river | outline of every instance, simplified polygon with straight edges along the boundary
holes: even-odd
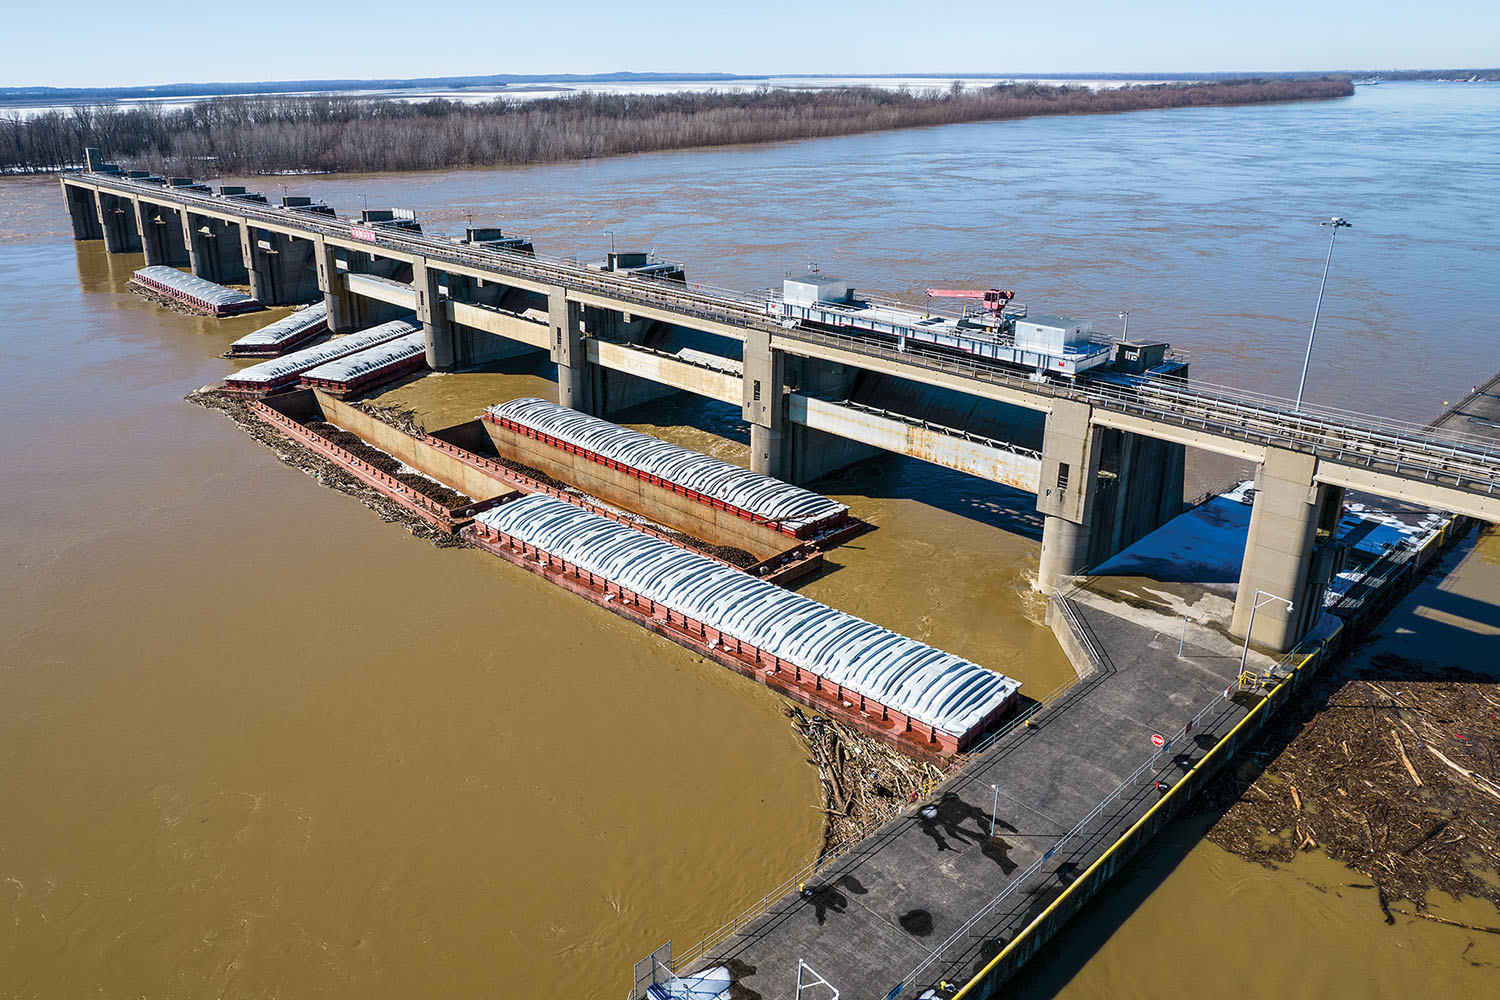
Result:
[[[222,418],[180,400],[228,370],[219,353],[266,316],[198,321],[144,304],[122,288],[139,259],[72,242],[54,180],[0,180],[0,303],[4,304],[0,535],[7,560],[0,603],[0,989],[13,996],[519,996],[538,986],[562,996],[617,997],[633,961],[669,937],[686,946],[808,859],[818,845],[817,782],[770,693],[480,553],[433,549],[285,465]],[[349,212],[367,203],[416,209],[430,233],[494,220],[534,237],[543,252],[600,257],[610,238],[684,260],[691,280],[738,288],[766,287],[814,262],[865,289],[917,301],[927,285],[1015,288],[1038,311],[1071,313],[1113,330],[1128,309],[1133,337],[1162,337],[1192,352],[1195,378],[1293,394],[1327,240],[1315,221],[1335,212],[1355,221],[1336,249],[1307,394],[1316,402],[1424,419],[1500,365],[1500,288],[1491,257],[1500,235],[1500,86],[1392,83],[1332,103],[1027,120],[517,169],[317,178],[288,184]],[[1039,539],[1026,496],[912,462],[889,460],[822,483],[879,528],[834,554],[835,569],[803,591],[1012,675],[1040,694],[1069,674],[1029,590]],[[1263,874],[1190,839],[1157,855],[1170,874],[1115,940],[1157,942],[1157,949],[1081,943],[1057,963],[1081,967],[1071,983],[1036,984],[1040,992],[1145,997],[1193,905],[1273,915],[1313,876]],[[436,426],[511,394],[552,392],[544,378],[523,372],[431,377],[387,395],[417,405]],[[716,409],[668,402],[631,413],[631,422],[733,459],[744,455],[738,428]],[[1363,968],[1350,941],[1387,933],[1363,912],[1310,928]],[[1262,964],[1267,930],[1246,916],[1216,946]],[[1272,977],[1223,979],[1241,996],[1281,996],[1288,980]],[[1236,471],[1198,461],[1190,493]],[[1443,971],[1412,957],[1437,988]]]

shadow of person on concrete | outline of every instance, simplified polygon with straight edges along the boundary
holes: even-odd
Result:
[[[802,894],[813,906],[817,923],[823,926],[829,912],[842,913],[847,911],[849,900],[840,889],[844,889],[855,895],[865,895],[868,890],[857,878],[846,874],[832,883],[825,885],[805,885],[802,889]]]
[[[833,885],[804,887],[803,895],[813,907],[816,921],[820,926],[824,925],[830,912],[842,914],[848,911],[848,898]]]
[[[731,959],[724,963],[729,972],[732,983],[729,996],[731,1000],[763,1000],[763,994],[743,984],[743,980],[754,976],[757,971],[757,966],[751,965],[739,959]]]
[[[962,848],[950,847],[950,841],[963,845],[979,845],[986,855],[1003,865],[1014,864],[1005,856],[1011,847],[1005,841],[992,839],[989,835],[991,816],[988,811],[965,802],[956,792],[946,792],[929,808],[936,813],[928,817],[928,807],[918,812],[918,822],[923,832],[934,841],[939,851],[958,850]],[[995,829],[1016,832],[1016,827],[997,818]],[[971,820],[975,823],[972,830],[965,829],[962,824]]]
[[[999,866],[1003,874],[1008,875],[1020,866],[1008,856],[1013,847],[1003,837],[987,837],[980,842],[980,849],[984,856]]]

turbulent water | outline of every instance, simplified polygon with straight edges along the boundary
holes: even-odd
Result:
[[[769,693],[481,553],[434,549],[288,467],[220,417],[180,399],[228,370],[218,353],[266,316],[214,322],[163,312],[122,290],[138,259],[71,242],[55,181],[1,181],[0,500],[0,801],[0,994],[19,996],[520,996],[538,985],[559,996],[619,996],[633,961],[666,939],[690,944],[810,857],[818,841],[817,780]],[[739,288],[768,286],[814,262],[867,289],[917,300],[927,285],[1015,287],[1035,311],[1074,313],[1109,331],[1129,309],[1132,336],[1165,338],[1192,351],[1195,377],[1287,395],[1295,391],[1332,212],[1354,220],[1336,249],[1307,392],[1315,402],[1423,419],[1500,366],[1500,289],[1491,255],[1500,238],[1500,87],[1406,84],[1367,89],[1337,103],[1032,120],[513,170],[311,179],[294,185],[347,211],[368,204],[416,208],[431,232],[494,220],[531,235],[545,252],[598,256],[614,240],[683,259],[691,280]],[[1308,896],[1298,886],[1338,882],[1337,868],[1265,874],[1202,846],[1165,848],[1054,961],[1070,973],[1030,984],[1036,994],[1147,996],[1187,934],[1225,958],[1175,992],[1242,996],[1368,994],[1367,955],[1466,988],[1448,928],[1409,927],[1394,941],[1357,890]],[[1029,593],[1038,529],[1024,495],[909,461],[870,464],[821,484],[879,527],[833,555],[834,570],[804,592],[1019,677],[1037,695],[1069,674]],[[420,406],[431,427],[472,417],[484,402],[551,389],[537,373],[429,377],[386,395]],[[716,408],[668,401],[630,413],[632,423],[732,459],[743,456],[742,428]],[[1301,959],[1266,957],[1291,926],[1338,974],[1299,988]],[[1093,949],[1139,885],[1167,880],[1096,956]],[[1190,490],[1233,471],[1201,462]]]

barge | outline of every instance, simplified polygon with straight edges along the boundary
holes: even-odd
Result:
[[[757,524],[768,525],[783,534],[806,540],[839,528],[849,521],[848,506],[784,482],[538,398],[520,398],[487,408],[484,419],[511,432]]]
[[[338,398],[350,396],[389,382],[426,367],[425,340],[421,330],[413,332],[320,365],[301,374],[299,382],[306,387],[320,389]]]
[[[472,542],[691,649],[819,711],[833,714],[916,753],[943,758],[964,750],[1011,708],[1021,685],[1013,679],[584,510],[543,495],[529,495],[478,514],[464,533]]]
[[[265,357],[276,357],[304,344],[327,331],[327,302],[320,302],[297,311],[238,339],[231,344],[228,352],[230,356]]]
[[[166,299],[197,313],[214,317],[222,317],[262,309],[261,303],[249,295],[163,265],[153,265],[136,270],[128,283],[138,289]]]
[[[226,377],[223,382],[226,390],[243,395],[261,396],[295,386],[302,374],[322,365],[414,333],[420,334],[421,326],[402,320],[396,320],[247,367]]]

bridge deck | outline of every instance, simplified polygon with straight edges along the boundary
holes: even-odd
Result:
[[[790,893],[735,935],[699,957],[684,956],[693,968],[727,964],[737,981],[736,997],[791,1000],[799,959],[804,960],[852,1000],[878,1000],[905,981],[902,996],[913,997],[941,980],[965,982],[1158,799],[1156,779],[1171,782],[1246,713],[1246,705],[1225,698],[1225,689],[1238,675],[1239,650],[1215,634],[1191,635],[1184,658],[1177,658],[1177,637],[1170,620],[1079,591],[1073,609],[1107,652],[1100,672],[1034,717],[1035,727],[1014,729],[939,793],[936,817],[906,816],[889,823],[820,875],[804,894]],[[1201,712],[1193,736],[1159,754],[1152,749],[1152,733],[1175,734]],[[971,917],[1003,893],[1005,897],[981,919],[966,927]],[[998,792],[995,838],[989,837],[991,809]]]
[[[1466,435],[1500,441],[1500,373],[1497,373],[1454,406],[1444,411],[1431,425],[1434,429],[1462,433]]]
[[[1327,481],[1416,500],[1500,522],[1500,450],[1491,437],[1461,433],[1449,425],[1433,428],[1310,406],[1297,409],[1284,400],[1221,388],[1158,380],[1091,380],[1035,382],[1017,370],[982,361],[897,350],[878,339],[785,326],[768,312],[769,297],[598,271],[571,261],[490,249],[397,229],[374,228],[327,216],[312,215],[99,173],[64,176],[63,186],[78,186],[404,260],[430,262],[453,271],[547,293],[558,288],[570,300],[629,312],[742,340],[750,330],[769,331],[777,348],[806,356],[876,359],[899,375],[920,380],[939,370],[955,377],[964,391],[985,392],[1034,409],[1047,410],[1058,397],[1093,406],[1097,423],[1258,460],[1260,450],[1272,446],[1313,453],[1330,463]]]

